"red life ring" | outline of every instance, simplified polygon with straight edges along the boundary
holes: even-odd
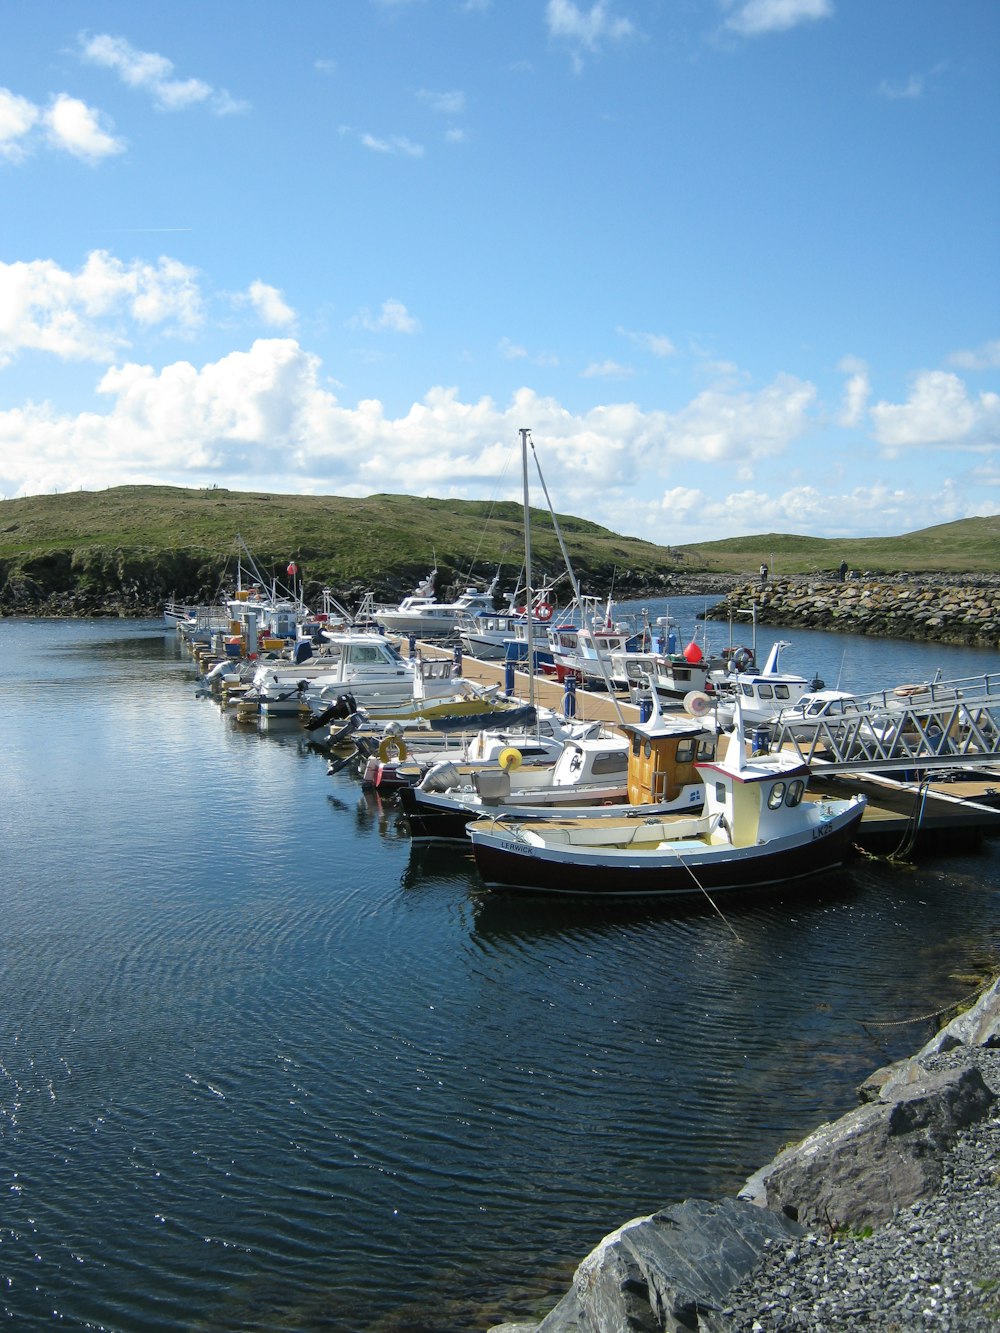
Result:
[[[754,664],[754,656],[752,650],[746,647],[742,647],[733,654],[732,660],[737,672],[746,672]]]
[[[553,614],[553,608],[551,604],[544,602],[539,604],[535,609],[535,613],[538,619],[545,621],[550,620]]]

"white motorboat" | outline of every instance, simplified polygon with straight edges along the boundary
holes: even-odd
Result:
[[[429,770],[420,783],[399,795],[413,838],[462,838],[466,824],[488,813],[499,818],[541,819],[558,809],[563,817],[611,817],[630,807],[641,808],[644,815],[699,808],[704,801],[704,787],[694,765],[715,757],[718,738],[704,723],[685,716],[664,718],[655,704],[653,714],[647,722],[622,724],[622,733],[566,740],[553,767],[522,765],[517,750],[491,772],[447,762]]]
[[[388,633],[402,637],[414,636],[420,639],[445,637],[454,634],[461,617],[478,612],[488,613],[494,610],[494,599],[500,575],[499,570],[486,591],[469,587],[452,602],[441,602],[436,600],[433,593],[434,570],[414,594],[404,598],[397,606],[375,606],[374,613],[377,621]]]
[[[783,649],[790,646],[787,641],[777,640],[773,645],[762,669],[758,670],[753,666],[742,670],[736,657],[732,659],[735,669],[727,676],[716,694],[718,722],[720,726],[730,726],[734,724],[738,704],[744,723],[754,725],[773,722],[782,711],[799,704],[804,695],[824,689],[824,682],[817,677],[810,679],[797,673],[782,671],[780,664],[780,654]]]

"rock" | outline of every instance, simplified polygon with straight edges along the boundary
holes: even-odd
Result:
[[[733,587],[724,599],[706,612],[707,619],[724,620],[756,603],[756,622],[770,625],[831,628],[851,633],[994,647],[1000,646],[997,622],[997,592],[1000,575],[934,577],[898,574],[894,576],[871,576],[844,584],[806,577],[773,579],[765,591],[752,582]]]
[[[770,1244],[791,1242],[802,1234],[801,1228],[788,1218],[731,1198],[718,1202],[694,1199],[629,1222],[605,1238],[576,1270],[573,1287],[538,1327],[538,1333],[599,1333],[619,1329],[639,1333],[679,1333],[683,1330],[724,1328],[720,1313],[728,1291],[753,1270]]]
[[[960,1064],[929,1073],[914,1059],[895,1069],[882,1086],[878,1097],[835,1121],[823,1125],[750,1178],[738,1196],[766,1208],[780,1210],[809,1227],[860,1229],[880,1225],[896,1212],[934,1194],[941,1180],[942,1156],[953,1145],[959,1130],[987,1117],[996,1099],[974,1064]]]

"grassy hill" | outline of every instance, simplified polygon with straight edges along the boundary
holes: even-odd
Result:
[[[128,486],[0,501],[0,601],[8,605],[70,591],[95,599],[113,596],[145,602],[168,596],[211,598],[228,566],[234,569],[240,535],[266,574],[282,574],[290,559],[299,565],[311,596],[323,585],[351,598],[370,588],[383,597],[407,591],[437,562],[439,590],[490,576],[502,564],[507,588],[517,576],[523,557],[523,524],[520,504],[377,495],[361,499],[151,486]],[[587,592],[653,593],[673,576],[706,573],[752,575],[764,559],[776,575],[833,571],[844,558],[852,568],[873,571],[1000,572],[1000,516],[963,520],[892,538],[829,540],[774,533],[670,548],[619,535],[586,520],[560,514],[559,522],[576,572]],[[564,566],[549,514],[533,510],[532,539],[535,574],[561,575]]]
[[[1000,515],[948,522],[895,537],[836,539],[820,539],[788,534],[767,534],[721,540],[680,548],[691,568],[746,574],[754,573],[763,560],[778,574],[804,574],[836,568],[843,559],[854,569],[885,573],[897,571],[991,573],[1000,572]]]

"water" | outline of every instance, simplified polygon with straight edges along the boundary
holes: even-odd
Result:
[[[852,1105],[855,1085],[875,1066],[914,1050],[934,1030],[931,1022],[881,1027],[952,1003],[1000,956],[1000,844],[910,870],[857,861],[811,902],[775,899],[729,915],[555,906],[482,895],[465,849],[412,850],[396,811],[304,748],[299,734],[244,731],[196,692],[193,664],[173,634],[150,622],[0,621],[0,828],[5,861],[0,886],[0,1307],[11,1326],[143,1330],[322,1330],[326,1333],[460,1333],[546,1310],[566,1287],[575,1264],[612,1227],[673,1200],[731,1192],[784,1142]],[[995,669],[995,654],[794,632],[787,663],[856,686]],[[671,599],[681,624],[703,599]]]

